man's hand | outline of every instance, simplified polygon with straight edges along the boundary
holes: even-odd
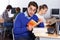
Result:
[[[27,29],[30,31],[32,31],[33,27],[32,26],[28,26]]]

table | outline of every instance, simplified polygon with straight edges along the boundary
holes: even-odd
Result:
[[[47,34],[46,31],[47,33],[47,28],[34,28],[33,31],[34,35],[39,39],[37,40],[60,40],[60,35],[54,34],[56,33],[52,34]]]
[[[0,18],[0,35],[1,33],[0,37],[1,35],[1,40],[5,39],[4,38],[4,26],[3,28],[4,19],[2,18]]]

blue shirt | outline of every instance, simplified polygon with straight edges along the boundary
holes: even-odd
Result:
[[[26,17],[28,16],[27,13],[19,13],[16,17],[15,22],[14,20],[14,25],[13,30],[15,38],[16,37],[29,37],[29,32],[27,28],[27,23],[29,22],[30,18]]]
[[[36,15],[35,15],[34,15],[30,18],[36,21],[37,23],[39,19]],[[44,26],[44,22],[42,22],[38,25],[36,26],[39,27],[43,28]]]

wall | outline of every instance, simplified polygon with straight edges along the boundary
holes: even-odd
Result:
[[[9,2],[8,0],[0,0],[0,15],[2,15],[2,14]]]
[[[1,0],[3,4],[1,5],[1,2],[0,4],[1,6],[0,9],[5,9],[6,5],[9,4],[10,4],[14,7],[20,7],[22,10],[23,7],[27,7],[29,2],[32,1],[36,1],[38,5],[45,4],[47,4],[49,8],[47,14],[44,16],[47,18],[51,17],[50,16],[50,9],[55,8],[60,8],[60,3],[59,5],[60,1],[60,0],[7,0],[3,1]],[[0,12],[1,14],[3,13],[1,12]]]
[[[46,13],[45,18],[49,18],[50,16],[50,10],[53,8],[60,8],[60,3],[59,5],[60,1],[60,0],[25,0],[27,1],[23,0],[10,0],[10,4],[15,7],[20,6],[18,7],[24,8],[22,7],[27,7],[29,2],[32,1],[38,2],[37,3],[38,5],[45,4],[47,4],[49,8],[47,14]]]

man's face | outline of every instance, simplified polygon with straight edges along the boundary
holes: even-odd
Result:
[[[37,10],[35,6],[31,5],[30,5],[27,10],[29,15],[29,16],[33,16],[35,14],[36,10]]]

